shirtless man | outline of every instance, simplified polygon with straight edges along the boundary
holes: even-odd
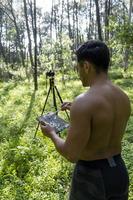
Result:
[[[77,58],[77,70],[84,87],[90,86],[89,90],[76,98],[72,104],[64,103],[61,110],[70,109],[70,125],[66,139],[64,140],[56,134],[54,128],[47,124],[45,126],[41,125],[41,129],[44,135],[51,138],[58,152],[71,162],[76,162],[76,164],[73,175],[69,200],[128,200],[128,187],[129,183],[128,174],[124,162],[121,157],[121,143],[130,114],[131,111],[129,99],[125,93],[111,82],[108,77],[108,70],[110,59],[108,47],[103,42],[93,40],[95,41],[89,41],[83,44],[76,52]]]

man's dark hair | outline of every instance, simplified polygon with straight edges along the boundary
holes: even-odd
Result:
[[[104,42],[97,40],[91,40],[86,42],[77,49],[76,53],[78,62],[82,61],[86,61],[85,60],[93,64],[95,68],[97,73],[99,73],[101,71],[107,72],[109,67],[110,57],[109,50],[107,46]]]

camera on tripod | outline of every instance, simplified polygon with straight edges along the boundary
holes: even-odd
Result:
[[[44,106],[42,110],[42,112],[40,116],[41,117],[37,117],[38,123],[35,133],[34,138],[35,138],[39,127],[39,123],[44,121],[45,124],[45,122],[49,123],[55,127],[57,133],[63,130],[63,129],[68,127],[68,122],[67,124],[64,120],[57,116],[59,111],[58,107],[57,109],[56,94],[62,104],[63,102],[63,101],[59,92],[54,82],[55,74],[56,73],[52,70],[51,70],[47,72],[46,73],[46,80],[48,76],[49,80],[49,88],[45,101]],[[43,115],[50,93],[52,93],[53,99],[53,105],[55,109],[56,112],[47,114],[48,115]],[[69,119],[70,119],[68,114],[67,111],[65,111],[68,118]],[[46,84],[47,86],[47,80]]]
[[[53,78],[55,76],[55,72],[51,70],[47,72],[46,73],[46,77]]]

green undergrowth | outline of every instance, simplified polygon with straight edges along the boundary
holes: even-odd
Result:
[[[67,199],[72,175],[73,165],[60,156],[55,150],[54,146],[48,138],[43,137],[39,129],[35,138],[35,132],[37,124],[36,117],[40,115],[42,111],[49,87],[49,82],[46,89],[46,81],[43,75],[39,79],[39,91],[34,92],[32,82],[24,81],[15,82],[15,81],[0,83],[0,161],[0,200],[63,200]],[[132,112],[123,141],[123,156],[129,172],[130,180],[130,195],[129,200],[133,200],[133,122],[133,112]],[[55,83],[63,100],[73,100],[77,95],[86,90],[77,79],[66,76],[65,84],[62,84],[62,80],[61,75],[57,75]],[[131,101],[133,109],[133,76],[132,69],[125,73],[120,69],[115,69],[111,68],[110,75],[114,82],[122,88],[128,95]],[[45,112],[54,111],[52,92],[49,96],[45,110]],[[56,98],[58,107],[59,109],[61,103],[56,93]],[[60,136],[65,137],[67,131],[64,131]],[[62,116],[67,119],[66,115],[61,113]]]

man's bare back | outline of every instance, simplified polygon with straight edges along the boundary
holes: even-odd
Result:
[[[89,91],[84,94],[81,95],[75,100],[83,103],[80,105],[80,109],[84,108],[84,111],[86,106],[86,111],[85,113],[86,117],[91,114],[91,118],[88,120],[91,120],[90,124],[91,128],[90,132],[90,136],[87,143],[80,156],[81,161],[82,160],[91,160],[107,158],[113,155],[115,155],[121,153],[121,142],[123,135],[125,131],[126,125],[130,115],[130,103],[128,98],[126,94],[117,87],[112,84],[108,79],[107,81],[101,84],[95,85],[90,88]],[[76,106],[72,111],[72,112],[76,112],[75,111],[74,109],[78,109]],[[78,114],[77,117],[79,117]],[[83,134],[85,133],[80,133]]]

